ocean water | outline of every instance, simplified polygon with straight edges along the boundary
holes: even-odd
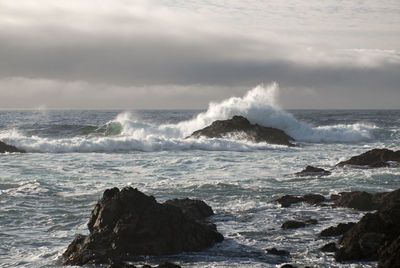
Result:
[[[373,148],[400,149],[400,110],[298,110],[284,111],[276,103],[277,85],[271,85],[266,87],[258,86],[242,97],[234,97],[218,103],[213,103],[204,111],[181,110],[107,111],[52,111],[44,110],[22,111],[0,111],[0,140],[24,149],[29,153],[0,154],[0,267],[62,267],[59,258],[77,233],[88,234],[87,223],[92,210],[106,188],[131,186],[154,196],[161,202],[171,198],[189,197],[202,199],[212,206],[217,215],[210,218],[225,237],[223,242],[203,251],[159,258],[147,257],[145,263],[156,264],[164,260],[172,261],[186,267],[277,267],[285,263],[318,267],[374,267],[377,263],[335,263],[332,254],[320,252],[319,248],[336,238],[317,238],[318,231],[341,222],[357,221],[364,213],[344,208],[316,207],[305,204],[294,205],[289,208],[282,208],[271,201],[285,194],[298,194],[317,193],[326,196],[342,191],[361,190],[372,192],[395,190],[400,187],[400,167],[374,169],[362,168],[334,168],[336,163]],[[296,139],[296,148],[262,143],[256,144],[240,139],[240,135],[217,139],[186,139],[188,135],[218,119],[227,119],[237,114],[245,116],[252,122],[283,129]],[[333,175],[323,177],[297,177],[292,175],[309,164],[331,170]],[[300,219],[318,219],[318,224],[295,230],[283,230],[279,227],[285,220]],[[288,250],[291,254],[289,258],[267,255],[264,249],[272,247]]]

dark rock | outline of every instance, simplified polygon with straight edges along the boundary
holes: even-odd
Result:
[[[174,199],[164,202],[164,204],[175,206],[179,208],[188,216],[194,219],[198,220],[202,220],[207,217],[214,215],[214,213],[211,207],[207,205],[204,201],[200,200],[194,200],[187,198],[183,199]]]
[[[20,149],[17,148],[17,147],[10,145],[7,144],[1,141],[0,142],[0,153],[13,152],[25,153],[27,151]]]
[[[104,192],[103,197],[96,205],[91,215],[88,226],[90,232],[89,236],[78,235],[63,254],[64,264],[82,265],[86,263],[110,263],[109,259],[116,260],[130,260],[141,255],[158,255],[175,254],[187,251],[198,251],[211,246],[215,243],[223,241],[223,236],[216,231],[215,225],[196,220],[188,216],[179,208],[173,205],[157,203],[154,197],[146,195],[131,187],[125,187],[120,192],[118,188],[109,189]]]
[[[325,245],[321,248],[321,251],[326,252],[336,252],[338,248],[337,249],[336,243],[332,242],[330,243],[329,243]]]
[[[324,237],[337,236],[342,235],[356,225],[357,224],[353,222],[350,222],[346,223],[340,223],[335,227],[333,227],[333,226],[323,230],[319,233],[319,236]]]
[[[281,225],[282,230],[283,229],[292,229],[304,227],[306,226],[306,223],[305,222],[290,220],[285,222]]]
[[[359,210],[365,210],[363,211],[372,210],[379,210],[387,208],[392,206],[398,202],[400,202],[400,189],[391,192],[371,194],[366,192],[357,191],[349,192],[343,192],[339,194],[339,198],[335,199],[334,205],[339,206],[353,208]]]
[[[321,195],[315,194],[307,194],[303,196],[300,196],[286,195],[274,201],[276,202],[280,204],[281,204],[282,207],[289,207],[293,204],[301,202],[306,202],[313,205],[318,205],[322,202],[325,201],[325,197]]]
[[[285,264],[279,267],[282,268],[297,268],[297,266],[293,266],[292,264]]]
[[[310,204],[316,205],[321,203],[325,201],[326,200],[324,196],[317,194],[307,194],[303,196],[304,201]]]
[[[374,213],[368,213],[364,216],[361,219],[357,224],[343,235],[339,241],[342,246],[336,253],[335,256],[336,260],[340,261],[357,260],[367,260],[374,261],[378,260],[380,252],[382,252],[385,246],[391,244],[400,234],[400,202],[392,206],[378,211]]]
[[[237,133],[244,133],[247,139],[251,140],[255,142],[265,142],[273,144],[277,144],[291,146],[295,146],[289,141],[294,141],[294,139],[288,135],[282,130],[270,127],[266,127],[255,124],[251,124],[245,117],[235,115],[232,119],[224,120],[220,120],[214,121],[211,125],[204,128],[196,131],[192,133],[190,137],[194,137],[197,138],[201,136],[212,138],[221,138],[230,134]]]
[[[285,250],[279,250],[275,248],[269,248],[271,249],[266,249],[267,253],[269,254],[283,256],[288,256],[289,254],[289,252]]]
[[[331,173],[330,171],[324,170],[324,169],[311,166],[307,166],[305,169],[299,172],[295,173],[296,176],[301,176],[299,177],[306,176],[323,176],[330,175]]]
[[[400,267],[400,236],[387,246],[382,249],[379,253],[378,268],[396,268]]]
[[[277,202],[283,207],[289,207],[293,204],[301,202],[303,202],[305,198],[296,196],[290,195],[286,195],[274,201]]]
[[[387,149],[374,149],[363,153],[363,154],[352,157],[348,160],[338,163],[337,166],[352,165],[358,166],[381,167],[385,167],[389,166],[388,161],[400,162],[400,151],[394,151]]]

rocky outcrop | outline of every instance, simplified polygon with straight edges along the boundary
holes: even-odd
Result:
[[[221,242],[223,237],[216,229],[215,225],[202,221],[200,216],[190,208],[186,208],[186,214],[180,207],[184,203],[193,203],[189,200],[179,201],[171,201],[176,205],[158,203],[155,198],[130,187],[126,187],[121,190],[114,188],[105,191],[102,198],[96,205],[91,214],[88,226],[90,232],[88,236],[78,234],[63,254],[64,264],[82,265],[88,263],[108,263],[118,261],[129,260],[141,255],[159,255],[174,254],[187,251],[198,251],[211,246],[216,242]],[[196,215],[193,219],[191,214]]]
[[[207,217],[214,215],[214,213],[211,207],[207,205],[204,201],[200,200],[195,200],[187,198],[183,199],[174,199],[168,200],[163,204],[175,206],[181,209],[183,213],[192,218],[198,220],[202,220]]]
[[[339,241],[341,248],[336,252],[335,257],[337,261],[345,261],[354,260],[358,261],[363,260],[374,261],[384,258],[384,252],[391,252],[391,244],[396,241],[400,234],[400,201],[390,207],[378,211],[374,213],[368,213],[352,228],[343,235]],[[396,244],[392,247],[396,248]]]
[[[343,207],[354,208],[354,209],[367,211],[372,210],[381,210],[392,206],[400,201],[400,189],[390,192],[379,193],[373,194],[362,191],[343,192],[339,194],[334,202],[334,205]]]
[[[238,133],[244,135],[246,139],[250,140],[254,142],[266,142],[272,144],[277,144],[291,146],[295,146],[290,142],[295,140],[288,135],[282,130],[270,127],[261,126],[257,124],[251,124],[245,117],[241,116],[233,116],[233,119],[224,120],[220,120],[214,121],[211,125],[204,128],[196,131],[192,133],[190,137],[198,138],[202,136],[210,138],[221,138],[233,134]]]
[[[295,175],[299,177],[310,176],[326,176],[331,174],[331,172],[324,169],[311,166],[307,166],[306,168],[299,172],[295,173]]]
[[[305,202],[309,204],[316,205],[318,205],[326,200],[324,196],[317,194],[307,194],[302,196],[286,195],[280,198],[275,200],[275,202],[279,203],[282,207],[289,207],[293,204],[301,202]]]
[[[13,152],[25,153],[27,151],[20,149],[17,148],[17,147],[10,145],[7,144],[1,141],[0,142],[0,153]]]
[[[342,235],[356,225],[357,224],[353,222],[349,222],[347,223],[339,223],[337,226],[333,227],[333,226],[323,230],[319,233],[320,238],[321,237],[326,237],[337,236]]]
[[[389,161],[397,162],[400,163],[400,151],[394,151],[387,149],[373,149],[362,154],[352,157],[348,160],[338,163],[337,166],[341,166],[350,165],[359,166],[380,167],[385,167],[389,166]]]
[[[315,219],[308,219],[310,220],[300,221],[291,220],[284,222],[281,226],[281,228],[286,230],[287,229],[295,229],[304,227],[308,225],[316,224],[319,222]]]

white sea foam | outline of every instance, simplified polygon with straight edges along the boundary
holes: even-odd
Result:
[[[264,143],[256,144],[243,140],[237,140],[233,135],[222,139],[185,139],[194,131],[206,127],[216,120],[228,119],[235,115],[241,115],[249,119],[253,123],[281,129],[300,142],[343,143],[355,143],[374,139],[371,131],[377,127],[360,123],[346,125],[314,126],[298,120],[290,113],[279,108],[277,101],[279,89],[277,82],[266,86],[260,85],[247,92],[243,97],[232,97],[217,103],[210,103],[207,111],[200,113],[192,119],[174,124],[164,124],[158,125],[147,123],[128,112],[123,112],[104,126],[105,134],[112,133],[112,135],[99,136],[94,134],[86,137],[80,136],[69,138],[47,138],[35,136],[28,137],[14,130],[0,132],[0,139],[27,150],[35,152],[92,152],[103,151],[107,152],[136,150],[142,151],[177,150],[189,150],[193,149],[206,150],[222,150],[245,151],[275,148],[276,146],[268,145]]]

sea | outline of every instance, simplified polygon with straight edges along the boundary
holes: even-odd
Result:
[[[143,260],[135,264],[157,264],[163,261],[175,262],[183,267],[278,267],[287,262],[300,267],[376,267],[374,262],[336,263],[332,254],[319,251],[322,246],[338,238],[318,238],[319,231],[342,222],[358,221],[365,213],[346,208],[318,207],[301,203],[284,208],[272,201],[286,194],[301,195],[310,193],[321,194],[326,197],[344,191],[360,190],[371,192],[389,191],[400,188],[400,167],[394,164],[387,168],[373,168],[335,167],[336,163],[374,148],[400,149],[400,110],[283,110],[277,103],[277,85],[260,85],[241,96],[213,102],[205,110],[26,110],[0,111],[0,140],[23,149],[28,153],[0,153],[0,267],[62,267],[60,257],[77,234],[88,234],[87,224],[91,212],[106,188],[130,186],[156,198],[160,202],[173,198],[193,198],[203,200],[213,208],[215,215],[209,219],[225,237],[224,241],[200,252],[188,252],[176,255],[160,257],[145,256]],[[222,138],[188,138],[192,132],[209,125],[216,120],[229,119],[234,115],[241,115],[258,124],[282,129],[296,140],[295,147],[249,142],[240,133]],[[308,164],[330,170],[332,175],[298,177],[293,174],[304,169]],[[288,220],[302,220],[317,219],[317,224],[290,230],[281,229],[282,223]],[[274,248],[290,251],[290,257],[267,254],[266,248]]]

